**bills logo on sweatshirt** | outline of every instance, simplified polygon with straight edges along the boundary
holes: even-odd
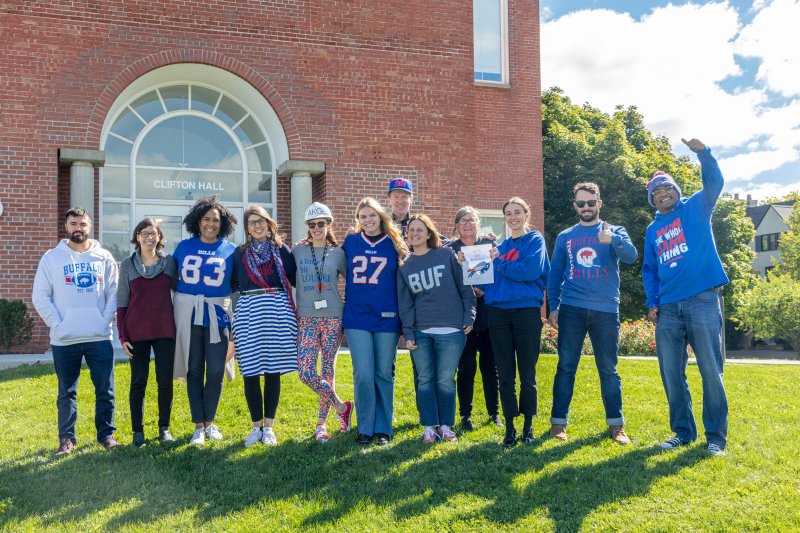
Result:
[[[515,248],[512,248],[500,257],[501,260],[510,261],[515,261],[519,259],[519,250]]]
[[[579,265],[588,268],[595,266],[594,261],[597,257],[597,252],[593,248],[589,247],[586,247],[579,249],[576,255],[576,259]]]
[[[65,283],[76,286],[79,292],[92,292],[95,286],[102,283],[103,279],[102,274],[102,262],[92,262],[90,263],[72,263],[68,264],[63,267]]]

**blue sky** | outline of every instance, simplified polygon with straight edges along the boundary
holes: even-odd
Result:
[[[712,147],[726,178],[726,191],[761,199],[800,189],[800,0],[706,1],[615,0],[541,0],[542,34],[542,87],[560,86],[576,104],[586,102],[610,114],[618,104],[637,106],[651,131],[668,136],[677,154],[688,154],[679,138],[697,137]]]

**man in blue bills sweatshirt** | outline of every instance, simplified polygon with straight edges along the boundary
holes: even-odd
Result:
[[[709,454],[722,455],[726,446],[728,423],[728,404],[723,381],[722,332],[723,323],[719,293],[728,280],[716,249],[711,224],[712,213],[723,187],[724,181],[717,162],[706,145],[697,139],[681,140],[697,155],[701,165],[702,189],[689,198],[682,197],[680,189],[669,174],[657,172],[647,185],[649,203],[657,210],[654,221],[646,229],[642,273],[649,319],[656,324],[656,349],[663,383],[668,401],[670,425],[675,435],[661,444],[663,449],[672,449],[694,442],[698,437],[686,372],[688,358],[687,345],[692,345],[703,383],[703,421]]]
[[[624,419],[622,411],[622,383],[616,368],[618,354],[620,285],[619,262],[631,264],[637,259],[637,252],[624,227],[611,225],[600,219],[601,200],[599,187],[593,182],[575,184],[573,205],[579,220],[577,224],[559,233],[555,243],[548,282],[549,323],[559,330],[558,343],[558,365],[554,381],[550,436],[563,441],[567,440],[566,429],[570,404],[573,396],[575,379],[583,345],[587,332],[591,340],[601,385],[601,395],[611,436],[614,441],[623,445],[629,444],[630,440],[624,430]]]

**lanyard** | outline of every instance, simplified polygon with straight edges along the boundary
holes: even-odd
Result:
[[[315,270],[317,278],[317,290],[321,297],[322,293],[322,274],[324,271],[324,265],[327,253],[327,244],[324,245],[323,249],[322,260],[318,263],[316,256],[315,251],[313,244],[311,244],[310,247]]]

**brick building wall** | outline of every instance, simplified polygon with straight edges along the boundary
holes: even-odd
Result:
[[[364,194],[384,199],[388,180],[398,174],[412,178],[416,191],[413,211],[429,213],[449,235],[455,210],[466,203],[482,209],[498,209],[509,196],[520,195],[534,206],[534,227],[543,225],[541,152],[538,2],[509,0],[510,87],[487,87],[473,83],[472,3],[464,0],[273,0],[133,2],[47,0],[0,3],[0,153],[0,197],[5,207],[0,223],[4,236],[0,249],[0,297],[22,299],[29,303],[33,276],[40,256],[63,235],[61,215],[69,203],[69,170],[58,166],[58,147],[99,149],[102,126],[115,99],[136,78],[161,66],[182,63],[204,63],[229,71],[253,85],[278,114],[286,135],[291,159],[325,161],[327,174],[314,183],[313,197],[332,206],[340,236],[351,223],[354,206]],[[290,179],[277,179],[277,218],[286,232],[290,232]],[[48,349],[46,327],[37,317],[35,339],[21,351],[41,352]]]

